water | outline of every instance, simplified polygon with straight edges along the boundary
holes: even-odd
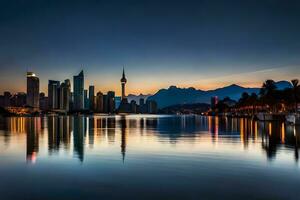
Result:
[[[282,123],[265,123],[244,119],[221,118],[193,116],[127,115],[129,116],[85,116],[63,117],[52,116],[40,118],[0,118],[0,199],[133,199],[300,199],[300,173],[298,147],[300,140],[300,127],[289,126]]]

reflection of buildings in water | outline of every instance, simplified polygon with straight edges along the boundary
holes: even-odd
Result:
[[[37,154],[39,150],[39,134],[41,130],[41,118],[37,117],[31,117],[26,119],[26,124],[27,142],[27,147],[26,160],[29,162],[34,163],[36,160]]]
[[[208,132],[211,133],[212,141],[214,143],[218,141],[219,129],[219,117],[215,116],[216,117],[209,116],[208,119]]]
[[[298,126],[286,125],[285,138],[285,147],[290,148],[294,148],[294,156],[296,161],[298,161],[299,157],[298,148],[299,150],[300,133],[300,127]]]
[[[4,124],[4,126],[7,126],[3,129],[13,133],[25,133],[26,131],[26,120],[31,118],[19,117],[11,117],[9,118],[5,118],[5,120],[7,120]]]
[[[76,154],[81,162],[83,161],[84,157],[84,137],[86,130],[86,121],[84,116],[74,116],[73,119],[73,128],[74,126],[73,135],[74,153],[75,154]]]
[[[127,138],[127,134],[126,130],[127,126],[126,122],[126,118],[125,116],[121,116],[120,120],[119,120],[121,132],[121,151],[123,163],[124,163],[125,159],[126,152]]]
[[[298,148],[299,134],[299,130],[297,131],[295,126],[285,125],[284,123],[276,122],[259,122],[258,125],[259,130],[258,131],[262,138],[262,148],[266,151],[268,159],[273,159],[276,155],[278,147],[284,145],[284,147],[289,148],[293,148],[295,152],[295,159],[297,162],[298,158]]]
[[[109,118],[108,118],[106,122],[107,122],[107,134],[108,142],[112,144],[113,143],[115,142],[115,137],[116,129],[115,131],[116,125],[116,121],[115,117],[111,117]]]
[[[139,123],[139,130],[141,135],[146,135],[144,134],[148,131],[145,129],[145,122],[144,118],[140,118]]]
[[[49,116],[48,119],[48,147],[49,153],[51,153],[55,151],[58,151],[60,143],[59,132],[59,118],[55,116]]]
[[[71,122],[71,118],[68,116],[49,116],[48,119],[48,147],[49,153],[51,153],[59,150],[62,142],[65,147],[66,149],[70,149],[70,140],[72,128]]]
[[[7,145],[10,143],[11,135],[11,134],[16,133],[26,133],[26,119],[28,118],[22,117],[11,117],[7,118],[2,118],[1,121],[2,126],[1,129],[4,130],[3,139],[4,137],[4,144]]]
[[[133,128],[138,128],[139,126],[139,131],[141,135],[145,135],[143,134],[147,133],[147,130],[154,130],[152,129],[156,130],[158,127],[158,118],[152,118],[142,117],[144,118],[140,118],[137,120],[131,120],[130,127]]]
[[[94,133],[97,127],[97,122],[95,118],[93,117],[89,117],[88,120],[88,141],[90,148],[93,148],[95,136],[95,133]]]
[[[252,119],[245,118],[241,118],[240,121],[240,137],[241,141],[244,146],[244,148],[248,148],[249,142],[249,138],[251,138],[255,140],[256,136],[255,135],[256,131],[257,133],[256,129],[256,125],[254,120]]]

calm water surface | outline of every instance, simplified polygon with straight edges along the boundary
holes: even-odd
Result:
[[[290,126],[280,123],[265,123],[244,119],[191,116],[126,115],[128,116],[56,116],[29,118],[0,118],[0,199],[133,199],[287,199],[300,199],[300,173],[299,160],[300,127]]]

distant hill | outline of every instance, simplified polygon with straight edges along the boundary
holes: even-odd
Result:
[[[127,97],[128,102],[132,101],[130,100],[135,100],[137,104],[139,104],[139,100],[142,98],[146,101],[149,96],[151,96],[151,94],[144,95],[142,94],[137,95],[131,94],[130,93]]]
[[[220,100],[227,96],[234,100],[238,100],[241,96],[243,92],[252,93],[259,93],[260,88],[248,88],[244,87],[234,84],[221,88],[217,88],[219,89],[205,91],[196,89],[191,87],[189,88],[179,88],[175,86],[171,86],[167,89],[162,89],[152,96],[148,97],[149,100],[155,100],[158,104],[158,108],[164,108],[168,106],[184,104],[207,103],[209,104],[212,96],[218,96]],[[276,83],[277,88],[281,90],[292,86],[288,81],[280,81]]]

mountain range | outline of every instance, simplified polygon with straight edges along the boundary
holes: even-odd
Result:
[[[175,86],[171,86],[167,89],[161,89],[153,95],[148,97],[149,100],[155,100],[158,104],[158,108],[163,108],[169,106],[181,104],[207,103],[210,103],[211,97],[216,96],[220,99],[227,97],[229,97],[234,100],[238,100],[241,96],[243,92],[252,93],[259,93],[260,88],[248,88],[244,87],[234,84],[213,90],[203,91],[205,90],[198,90],[192,87],[188,88],[179,88]],[[280,81],[276,83],[277,89],[281,90],[283,89],[292,87],[288,81]]]
[[[151,94],[145,94],[147,95],[141,94],[138,95],[130,94],[128,95],[127,96],[128,103],[129,102],[133,101],[132,100],[136,101],[137,104],[139,104],[139,101],[142,97],[146,103],[147,98],[151,96]]]

